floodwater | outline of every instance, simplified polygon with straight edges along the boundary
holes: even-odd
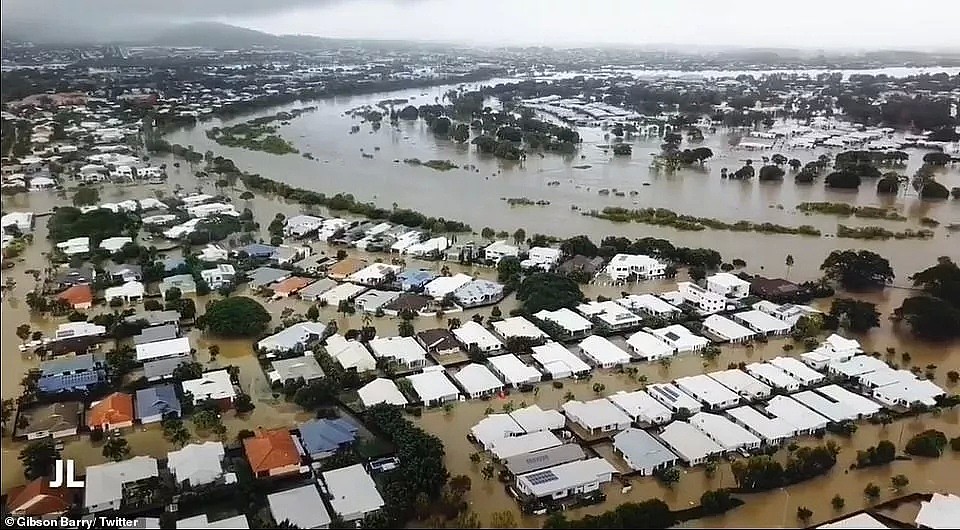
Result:
[[[928,266],[955,245],[944,225],[960,222],[960,205],[957,201],[921,202],[913,191],[894,197],[877,197],[873,181],[866,181],[858,191],[830,191],[820,182],[810,185],[795,185],[790,171],[781,183],[725,180],[719,177],[721,167],[734,172],[749,158],[762,166],[761,157],[778,151],[751,152],[729,148],[732,133],[722,130],[702,142],[716,154],[704,167],[658,174],[648,167],[659,150],[659,139],[635,139],[632,158],[616,157],[602,147],[611,142],[599,128],[579,128],[584,141],[576,156],[530,154],[524,163],[503,161],[477,152],[472,146],[434,137],[423,121],[403,122],[395,127],[386,122],[378,131],[344,114],[348,110],[387,99],[408,99],[412,105],[432,104],[456,86],[441,86],[419,90],[404,90],[291,104],[228,120],[215,120],[168,134],[168,141],[231,157],[241,168],[290,184],[330,194],[344,192],[388,208],[395,204],[437,216],[467,221],[478,233],[483,226],[510,231],[523,227],[528,234],[543,233],[566,237],[584,233],[596,239],[613,234],[634,238],[646,236],[662,237],[684,246],[706,246],[720,251],[727,261],[740,257],[757,266],[781,272],[786,254],[794,254],[794,274],[813,277],[824,257],[836,248],[869,248],[889,258],[900,279]],[[810,224],[822,230],[824,237],[714,231],[688,232],[636,223],[616,223],[582,215],[574,206],[585,212],[611,206],[631,208],[654,207],[731,222],[745,220],[795,226]],[[298,154],[277,155],[220,146],[204,136],[207,129],[310,104],[319,107],[280,127],[280,134],[304,153],[311,153],[317,160],[309,160]],[[881,226],[894,231],[920,228],[919,219],[928,215],[943,223],[932,240],[903,240],[873,241],[834,238],[838,222],[851,226]],[[910,219],[901,222],[796,212],[796,205],[806,201],[825,201],[894,207]],[[402,159],[449,159],[464,169],[441,171],[402,163]],[[819,149],[780,152],[805,162],[838,152]],[[947,187],[960,186],[960,168],[946,168],[937,179]],[[509,206],[503,199],[513,197],[551,201],[547,206]],[[909,165],[898,171],[912,176],[926,151],[910,150]],[[360,124],[360,132],[351,135],[351,126]],[[611,192],[624,191],[624,198]],[[599,195],[601,188],[612,193]]]

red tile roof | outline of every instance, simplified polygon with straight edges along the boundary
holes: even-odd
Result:
[[[277,283],[272,286],[272,290],[277,293],[291,294],[300,290],[310,284],[314,280],[300,277],[291,277]]]
[[[26,485],[13,488],[8,493],[6,506],[9,512],[14,515],[37,516],[60,513],[67,511],[71,505],[71,494],[65,487],[53,488],[49,485],[50,477],[39,477]]]
[[[92,303],[93,297],[92,289],[90,285],[85,284],[83,285],[76,285],[69,288],[58,295],[58,299],[66,301],[73,307],[84,304],[88,304]]]
[[[106,424],[113,425],[133,421],[134,417],[134,413],[133,396],[117,392],[110,395],[90,408],[87,417],[87,425],[91,428],[101,427]]]
[[[300,462],[300,455],[292,436],[288,430],[284,429],[269,431],[261,431],[254,437],[244,439],[243,443],[246,456],[255,474],[266,473],[271,470],[297,464]]]

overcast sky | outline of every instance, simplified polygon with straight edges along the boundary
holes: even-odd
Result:
[[[3,18],[40,20],[107,27],[128,24],[215,20],[279,34],[308,34],[326,37],[450,41],[484,44],[678,44],[824,48],[960,48],[960,0],[798,0],[791,2],[764,0],[129,0],[2,0]]]

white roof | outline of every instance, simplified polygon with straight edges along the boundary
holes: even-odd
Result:
[[[305,352],[304,355],[294,357],[275,360],[271,362],[271,366],[272,370],[269,374],[271,381],[277,381],[284,382],[288,380],[296,380],[302,377],[306,382],[326,376],[312,352]]]
[[[524,408],[518,409],[510,413],[511,418],[517,422],[527,433],[550,430],[557,430],[563,428],[566,420],[562,413],[556,410],[544,410],[535,404]]]
[[[689,419],[689,423],[701,431],[720,445],[727,451],[731,451],[754,445],[759,445],[760,439],[749,431],[724,417],[709,413],[701,412],[694,415]]]
[[[189,481],[192,487],[212,482],[223,474],[221,462],[225,454],[223,444],[219,442],[208,441],[203,443],[194,443],[184,446],[181,450],[169,452],[167,466],[174,475],[177,482]]]
[[[795,358],[791,357],[776,357],[767,361],[767,362],[779,368],[794,378],[798,380],[804,385],[810,385],[818,383],[824,379],[823,374],[819,373]]]
[[[863,374],[858,377],[859,382],[863,385],[873,388],[886,387],[895,383],[915,381],[917,378],[912,372],[905,370],[894,370],[885,365],[884,368]]]
[[[424,293],[437,299],[443,298],[444,296],[473,281],[472,277],[466,274],[459,273],[453,276],[439,276],[427,283],[424,287]]]
[[[789,396],[773,396],[765,405],[765,409],[767,413],[774,415],[793,427],[798,431],[811,431],[825,428],[829,420]]]
[[[505,338],[516,337],[545,338],[547,335],[528,320],[521,316],[517,316],[493,322],[493,327],[500,336]]]
[[[488,330],[473,320],[469,320],[453,331],[458,340],[469,347],[470,344],[476,344],[482,350],[491,349],[499,349],[503,344]]]
[[[326,509],[319,491],[315,485],[311,483],[303,486],[270,494],[266,497],[275,522],[287,521],[296,527],[305,529],[325,527],[331,523],[331,518]]]
[[[929,501],[921,501],[920,511],[916,517],[915,521],[919,527],[923,528],[942,529],[955,528],[960,517],[960,497],[951,493],[946,495],[934,492]]]
[[[264,339],[260,340],[257,344],[257,349],[265,351],[270,351],[291,350],[295,348],[299,345],[304,346],[311,340],[317,340],[322,336],[326,328],[326,324],[317,322],[311,322],[307,321],[298,323]]]
[[[342,516],[347,516],[372,512],[384,506],[384,501],[377,489],[373,480],[360,463],[350,466],[322,473],[323,479],[327,486],[330,504],[334,511]]]
[[[485,448],[495,441],[506,437],[525,433],[525,431],[509,414],[491,414],[481,420],[471,428],[471,432],[480,444]]]
[[[837,334],[832,334],[824,341],[823,345],[837,352],[847,352],[858,353],[863,352],[859,342],[854,339],[848,339]]]
[[[630,336],[626,342],[639,356],[650,359],[657,359],[672,356],[675,350],[673,346],[666,343],[656,336],[644,331],[638,331]]]
[[[799,388],[801,382],[785,372],[775,365],[767,363],[751,363],[746,366],[746,371],[750,374],[768,381],[777,388],[782,389]]]
[[[909,405],[916,403],[923,403],[929,406],[934,406],[936,403],[936,397],[945,394],[944,390],[931,381],[924,379],[915,379],[903,380],[878,388],[874,392],[875,396],[889,403],[897,403]]]
[[[588,302],[577,306],[577,311],[587,316],[599,319],[610,327],[625,327],[639,324],[642,318],[612,300],[600,302]]]
[[[675,324],[663,328],[650,330],[650,332],[674,347],[679,352],[691,351],[705,346],[711,342],[703,337],[696,335],[688,329],[679,324]]]
[[[675,384],[681,389],[699,400],[705,402],[711,406],[715,406],[732,401],[736,403],[740,399],[737,394],[710,377],[704,374],[699,374],[692,376],[682,377],[675,380]]]
[[[750,329],[735,322],[723,316],[714,314],[707,317],[703,322],[704,329],[726,340],[735,341],[754,336],[755,332]]]
[[[575,461],[526,474],[517,477],[518,483],[523,484],[525,490],[530,492],[537,497],[544,497],[552,494],[595,482],[618,471],[604,458],[598,457],[585,460]]]
[[[650,384],[647,389],[650,395],[665,405],[670,404],[675,410],[684,409],[695,412],[700,411],[701,407],[700,402],[671,383]]]
[[[326,338],[326,351],[330,355],[345,369],[353,368],[360,372],[372,370],[376,369],[376,361],[363,344],[354,340],[347,341],[342,335],[336,334]]]
[[[689,423],[682,421],[674,421],[665,427],[659,436],[669,447],[675,453],[688,462],[699,461],[711,455],[723,452],[723,448]]]
[[[633,419],[604,397],[587,402],[582,402],[575,400],[565,402],[562,406],[564,413],[573,420],[590,429],[613,425],[629,425]]]
[[[451,396],[459,396],[459,391],[446,375],[444,371],[440,370],[438,371],[429,371],[409,376],[406,378],[412,385],[417,394],[423,401],[427,402]]]
[[[630,355],[607,339],[598,335],[591,335],[582,341],[579,345],[584,354],[591,359],[597,364],[601,365],[608,364],[625,364],[630,362]]]
[[[877,403],[867,398],[836,385],[828,385],[818,389],[818,392],[834,400],[842,403],[846,406],[852,409],[857,413],[863,415],[869,415],[877,413],[882,407]]]
[[[158,477],[158,464],[156,459],[148,456],[137,456],[127,460],[90,466],[86,467],[84,507],[89,508],[122,500],[123,495],[122,490],[123,485],[152,477]]]
[[[868,513],[859,513],[830,523],[828,523],[818,526],[818,530],[886,530],[890,528]],[[952,526],[946,526],[945,528],[949,528]]]
[[[359,283],[376,283],[384,279],[391,272],[397,275],[401,270],[400,266],[381,263],[373,263],[350,275],[346,280]]]
[[[556,435],[549,431],[538,431],[523,435],[504,438],[493,442],[489,450],[501,460],[517,455],[527,453],[558,446],[563,443]]]
[[[771,387],[749,375],[743,371],[738,369],[730,369],[721,371],[709,373],[708,376],[742,396],[749,398],[758,398],[768,396],[772,391]]]
[[[249,522],[244,514],[215,521],[209,521],[207,514],[201,514],[199,515],[179,520],[176,523],[176,529],[205,529],[220,530],[249,529]]]
[[[747,427],[751,432],[755,433],[767,441],[781,440],[793,436],[796,432],[796,428],[778,417],[770,418],[762,414],[754,408],[748,406],[744,406],[728,410],[727,414],[741,424]]]
[[[582,316],[567,308],[561,308],[554,311],[542,310],[532,316],[540,320],[553,322],[565,330],[573,333],[578,332],[587,331],[592,328],[592,323]]]
[[[551,341],[541,346],[536,346],[532,348],[533,353],[532,357],[549,371],[553,374],[564,374],[564,372],[577,373],[586,372],[590,371],[590,367],[582,360],[569,351],[567,348],[556,342]]]
[[[191,380],[183,381],[181,384],[183,391],[189,391],[193,395],[195,404],[203,401],[207,399],[222,399],[235,397],[236,393],[229,375],[226,370],[219,370],[204,373],[200,378]]]
[[[136,357],[137,361],[147,361],[163,357],[168,357],[185,355],[190,353],[191,349],[189,338],[185,337],[181,337],[172,339],[136,345]]]
[[[862,355],[857,355],[846,361],[835,362],[830,364],[830,371],[842,375],[849,377],[854,377],[879,370],[888,370],[889,368],[885,362],[872,356]]]
[[[609,400],[626,413],[639,421],[654,424],[666,423],[672,416],[672,412],[664,405],[656,400],[645,391],[639,390],[633,392],[629,392],[620,391],[612,395],[608,396]]]
[[[412,364],[425,361],[426,353],[422,346],[412,337],[406,337],[394,336],[390,337],[376,338],[368,343],[374,357],[381,358],[395,359],[398,362],[405,364]]]
[[[537,369],[522,362],[519,358],[512,354],[505,354],[486,359],[505,379],[507,383],[514,384],[524,383],[532,378],[539,380],[542,374]]]
[[[621,305],[632,310],[645,310],[650,313],[657,314],[676,312],[680,311],[678,308],[654,295],[647,293],[643,294],[632,294],[615,301]]]
[[[758,332],[765,333],[785,332],[791,328],[790,324],[759,310],[751,310],[735,314],[734,318],[746,323],[748,327]]]
[[[406,399],[392,380],[383,378],[378,378],[358,389],[358,394],[365,407],[369,407],[381,403],[385,403],[402,406],[408,404]]]
[[[470,363],[456,372],[453,376],[468,394],[473,394],[489,392],[503,387],[503,383],[484,365]]]
[[[340,301],[349,300],[364,292],[366,288],[362,286],[350,283],[342,283],[320,294],[317,298],[318,300],[325,301],[332,306],[338,305]]]
[[[834,422],[857,419],[858,414],[868,414],[870,410],[857,410],[865,404],[858,400],[854,402],[847,399],[851,395],[861,399],[866,399],[834,385],[829,385],[814,391],[802,391],[792,395],[791,397]],[[879,405],[873,404],[877,406],[873,413],[880,409]],[[838,399],[834,396],[840,396],[845,399]],[[873,402],[866,400],[869,404]]]
[[[746,286],[750,285],[748,282],[732,274],[724,272],[720,272],[708,277],[706,281],[722,286],[730,288]]]

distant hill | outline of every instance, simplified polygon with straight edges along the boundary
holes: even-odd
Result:
[[[248,48],[256,46],[265,47],[277,47],[282,45],[284,38],[264,32],[231,25],[213,22],[198,22],[175,26],[164,30],[150,39],[149,44],[164,46],[194,46],[218,49],[229,49]]]

